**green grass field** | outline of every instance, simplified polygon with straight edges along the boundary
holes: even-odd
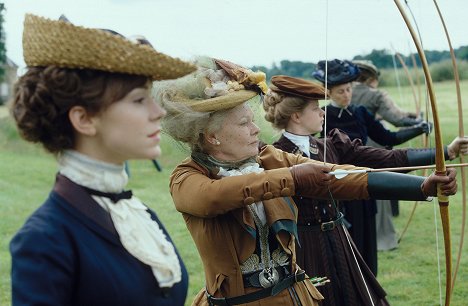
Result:
[[[55,160],[38,147],[19,140],[10,118],[2,118],[0,124],[0,305],[10,305],[11,301],[9,241],[26,219],[46,198],[53,183],[56,170]],[[434,217],[438,226],[439,238],[439,250],[441,266],[442,298],[444,297],[445,279],[445,262],[441,226],[436,201],[419,205],[412,223],[402,242],[397,250],[379,253],[379,273],[378,278],[388,295],[389,302],[393,305],[439,305],[438,268]],[[163,157],[159,160],[164,169],[161,173],[157,172],[150,161],[130,161],[131,175],[130,186],[136,195],[156,211],[166,226],[177,246],[190,273],[190,289],[186,305],[190,305],[192,298],[204,284],[204,277],[199,256],[181,216],[174,208],[168,189],[168,178],[175,165],[187,156],[187,152],[164,135],[163,142]],[[457,113],[454,83],[441,83],[436,86],[444,143],[449,143],[458,132],[457,125]],[[468,305],[468,258],[462,256],[461,266],[452,298],[452,305]],[[461,215],[461,193],[451,197],[450,208],[451,217],[453,262],[455,262],[460,237]],[[280,132],[274,131],[262,119],[262,109],[254,107],[258,117],[257,121],[262,128],[261,139],[269,143],[278,136]],[[412,207],[412,203],[400,202],[400,216],[394,219],[397,230],[401,231]],[[401,96],[406,97],[407,101],[397,101],[404,109],[414,110],[410,88],[401,88]],[[393,98],[399,100],[400,94],[397,88],[387,88]],[[468,100],[468,81],[462,84],[462,95]],[[415,147],[420,145],[419,140],[406,144]],[[468,187],[459,185],[459,189]]]

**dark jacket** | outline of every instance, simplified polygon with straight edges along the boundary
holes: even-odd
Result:
[[[170,188],[176,209],[182,213],[187,226],[197,247],[203,262],[208,293],[218,297],[228,297],[244,295],[250,290],[259,290],[256,288],[244,287],[240,266],[256,251],[256,231],[252,215],[246,206],[255,202],[262,201],[269,226],[272,232],[276,234],[277,243],[290,259],[291,271],[296,271],[295,254],[296,250],[295,239],[297,209],[290,197],[296,192],[293,178],[288,167],[301,163],[314,162],[304,157],[286,153],[271,146],[266,146],[258,155],[257,161],[265,171],[237,176],[219,178],[190,158],[176,167],[171,176]],[[334,181],[329,188],[339,198],[368,198],[367,187],[367,174]],[[315,305],[322,297],[309,281],[294,283],[294,289],[302,305]],[[295,305],[291,299],[291,291],[285,289],[276,295],[245,305]],[[328,198],[328,189],[320,186],[311,186],[309,193],[321,198]],[[193,305],[207,305],[204,289],[196,298]],[[333,166],[333,169],[355,168],[348,166]]]
[[[186,268],[179,256],[182,272],[182,280],[166,292],[160,289],[150,267],[129,254],[122,245],[108,213],[103,209],[78,185],[59,175],[55,187],[43,205],[33,213],[10,243],[10,249],[12,257],[12,305],[114,305],[165,305],[169,306],[184,305],[187,293],[188,279]],[[154,212],[148,210],[170,241],[169,235]]]
[[[397,137],[397,133],[388,130],[377,120],[374,117],[365,107],[350,104],[345,111],[340,108],[329,105],[326,106],[326,113],[327,131],[322,132],[322,137],[324,132],[329,133],[333,128],[337,128],[345,132],[352,140],[360,138],[365,145],[368,137],[383,146],[392,146],[400,143]]]

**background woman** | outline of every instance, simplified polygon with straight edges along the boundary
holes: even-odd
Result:
[[[315,78],[324,84],[326,79],[330,102],[326,107],[326,127],[321,134],[323,136],[334,128],[338,128],[346,133],[351,140],[359,139],[366,145],[368,137],[383,146],[394,146],[405,142],[425,132],[429,133],[430,127],[428,123],[422,122],[415,126],[395,132],[388,130],[367,111],[365,107],[351,104],[352,90],[352,81],[356,80],[360,73],[358,67],[350,62],[336,59],[328,62],[327,67],[328,75],[325,77],[325,61],[320,61],[317,65],[317,69],[313,74]],[[351,224],[349,230],[359,250],[373,273],[377,276],[377,248],[375,216],[376,212],[376,203],[374,199],[364,202],[344,202],[345,217]]]
[[[371,114],[385,126],[387,121],[397,127],[408,126],[412,126],[422,122],[422,118],[416,117],[420,114],[413,114],[405,111],[399,108],[385,91],[378,89],[380,72],[377,68],[371,61],[361,60],[356,60],[352,62],[359,68],[359,76],[353,84],[351,104],[364,106]],[[376,205],[377,209],[376,216],[376,229],[377,251],[383,251],[392,250],[398,247],[396,231],[393,224],[393,215],[398,215],[399,210],[398,205],[398,201],[380,200],[376,200]],[[368,139],[367,145],[377,147],[383,147],[371,139]],[[390,145],[385,147],[391,149]]]
[[[351,62],[359,68],[359,75],[352,87],[352,95],[351,104],[364,106],[377,119],[382,119],[392,124],[397,127],[410,127],[418,124],[423,120],[417,117],[420,115],[405,111],[398,107],[388,94],[387,92],[378,89],[380,72],[376,66],[371,61],[361,60],[356,60]]]
[[[12,304],[18,305],[184,305],[188,286],[188,274],[168,234],[156,215],[129,191],[123,191],[128,180],[123,163],[131,159],[154,159],[160,155],[160,120],[166,113],[151,97],[151,80],[181,77],[194,70],[194,66],[157,52],[146,43],[133,42],[112,31],[85,28],[72,25],[66,20],[55,21],[26,14],[23,36],[24,57],[28,67],[26,73],[17,82],[11,110],[21,136],[28,141],[39,143],[58,158],[59,168],[55,184],[48,198],[29,218],[10,243],[12,262]]]
[[[176,208],[181,212],[198,249],[205,269],[206,286],[195,299],[194,305],[316,305],[322,297],[296,263],[297,209],[290,196],[298,195],[328,198],[330,189],[336,198],[367,198],[373,191],[375,175],[360,175],[337,181],[326,173],[331,169],[343,168],[350,169],[355,167],[328,165],[278,150],[271,146],[258,150],[258,137],[259,129],[253,121],[253,113],[246,102],[263,93],[265,76],[226,61],[207,59],[196,73],[172,82],[166,82],[157,86],[158,94],[169,114],[163,121],[163,129],[175,139],[188,145],[192,156],[176,167],[171,176],[170,189]],[[439,179],[432,176],[423,183],[423,178],[401,174],[385,173],[386,178],[397,177],[409,187],[404,196],[422,198],[434,193],[434,182]],[[453,193],[456,188],[452,172],[449,177],[443,177],[446,193]],[[382,301],[381,293],[370,297],[376,301]],[[401,187],[385,185],[383,189]]]
[[[427,164],[433,158],[435,151],[411,149],[393,150],[380,149],[363,146],[360,140],[351,141],[347,135],[337,129],[332,130],[327,136],[327,140],[315,138],[311,135],[322,132],[325,112],[319,106],[318,100],[324,99],[325,90],[320,84],[298,78],[278,75],[272,77],[270,87],[263,102],[266,120],[272,123],[272,127],[283,131],[281,136],[273,145],[278,149],[320,161],[324,161],[326,151],[326,161],[338,164],[351,164],[376,168]],[[321,201],[307,197],[295,196],[293,198],[298,208],[298,235],[300,247],[296,250],[298,264],[311,276],[325,276],[331,281],[318,288],[324,297],[323,305],[362,305],[366,299],[366,286],[372,293],[383,292],[353,243],[348,240],[346,230],[341,226],[342,214],[338,203],[334,201]],[[447,156],[453,159],[462,151],[468,154],[468,139],[457,138],[447,148]],[[364,271],[362,276],[358,270]]]

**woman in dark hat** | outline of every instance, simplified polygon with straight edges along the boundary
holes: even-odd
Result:
[[[311,282],[296,261],[297,219],[297,208],[291,196],[297,195],[327,198],[330,190],[336,198],[369,198],[368,191],[373,189],[374,184],[373,175],[346,177],[342,180],[337,180],[327,173],[331,168],[348,169],[354,166],[340,166],[314,161],[305,157],[287,153],[270,146],[258,149],[259,128],[253,121],[254,116],[248,102],[252,100],[257,101],[265,90],[265,76],[223,60],[206,59],[195,74],[173,81],[163,82],[155,87],[168,113],[163,122],[163,130],[175,139],[187,145],[191,156],[177,166],[171,175],[170,190],[176,208],[181,212],[199,252],[205,271],[205,287],[195,299],[193,305],[317,305],[322,296],[314,286],[319,284],[324,279],[315,279]],[[436,177],[432,176],[422,186],[423,178],[385,172],[384,176],[397,175],[405,185],[412,185],[405,197],[423,197],[420,187],[427,188]],[[381,187],[396,190],[400,187],[387,185]],[[444,178],[450,182],[454,173]],[[382,300],[373,295],[372,300]]]
[[[274,128],[283,131],[282,135],[273,145],[278,149],[323,162],[325,153],[327,162],[339,164],[351,164],[377,168],[429,164],[436,151],[412,149],[388,150],[363,146],[359,140],[351,141],[347,135],[337,129],[332,130],[327,137],[326,144],[323,138],[317,139],[311,135],[321,132],[323,128],[324,112],[319,106],[318,100],[324,99],[325,91],[321,84],[298,78],[277,75],[272,77],[271,84],[263,102],[266,120],[272,123]],[[294,201],[298,207],[298,239],[299,245],[296,250],[298,264],[304,269],[309,276],[325,276],[331,281],[317,287],[324,297],[321,305],[368,305],[368,292],[376,299],[375,305],[384,304],[385,294],[359,253],[346,230],[340,223],[342,220],[341,203],[333,201],[333,192],[327,202],[303,196],[293,196]],[[468,154],[468,139],[462,140],[457,138],[446,148],[448,155],[452,160],[460,153]],[[387,184],[393,184],[388,180]]]
[[[312,75],[323,84],[326,85],[331,103],[326,106],[326,130],[322,131],[322,135],[329,132],[332,128],[339,128],[349,135],[352,140],[359,138],[365,145],[369,137],[380,145],[387,146],[392,146],[401,144],[423,133],[429,133],[431,128],[429,123],[425,122],[421,122],[404,130],[396,132],[392,132],[388,130],[378,121],[374,119],[374,115],[370,114],[365,107],[351,104],[352,92],[352,83],[361,75],[358,66],[349,61],[343,61],[336,59],[327,63],[328,76],[325,76],[325,61],[318,62],[316,71]]]
[[[147,207],[129,191],[123,191],[129,179],[124,169],[124,161],[134,159],[154,159],[160,155],[160,122],[166,112],[151,96],[152,80],[179,78],[193,71],[195,66],[157,52],[148,44],[131,41],[111,31],[78,27],[64,20],[55,21],[28,14],[24,19],[23,46],[27,72],[16,82],[11,111],[21,136],[28,141],[42,144],[47,151],[57,157],[59,166],[55,184],[47,199],[29,218],[10,243],[12,262],[12,305],[184,305],[188,287],[188,273],[170,237],[154,211]]]
[[[371,61],[365,60],[355,60],[351,62],[356,65],[360,71],[359,76],[353,84],[351,104],[364,106],[375,118],[381,121],[385,127],[387,121],[397,127],[404,127],[413,126],[422,122],[422,119],[415,114],[407,112],[399,108],[390,97],[387,92],[378,89],[380,72],[376,66]],[[398,214],[398,201],[376,200],[377,211],[376,216],[376,227],[377,247],[378,251],[383,251],[392,250],[398,247],[398,242],[396,232],[393,223],[393,218],[394,214]],[[367,145],[377,147],[383,147],[369,138]]]
[[[321,133],[322,137],[336,127],[348,135],[351,140],[360,139],[364,145],[369,138],[383,146],[394,146],[405,142],[421,134],[430,132],[430,125],[425,121],[401,131],[393,132],[387,129],[368,112],[365,107],[351,104],[352,90],[352,82],[358,78],[360,72],[358,67],[350,61],[343,61],[337,59],[327,62],[323,61],[319,62],[312,76],[327,86],[329,97],[331,101],[326,107],[325,129]],[[376,200],[369,200],[364,203],[360,201],[356,203],[352,201],[344,203],[345,218],[350,224],[349,231],[363,257],[373,273],[377,276],[377,247],[375,218],[376,210]],[[325,75],[325,64],[329,75]]]

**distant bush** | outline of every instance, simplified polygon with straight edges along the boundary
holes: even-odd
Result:
[[[401,86],[408,86],[410,83],[406,73],[403,68],[398,68],[395,73],[395,69],[381,69],[380,86],[398,86],[398,81]],[[445,60],[430,65],[429,68],[433,82],[451,81],[454,80],[453,68],[451,60]],[[417,76],[422,84],[424,83],[424,76],[423,69],[419,67],[416,71],[413,67],[408,67],[410,77],[411,77],[415,86],[417,83]],[[457,63],[460,80],[468,79],[468,61],[458,60]]]
[[[454,78],[453,68],[452,64],[450,60],[445,60],[434,64],[430,66],[430,70],[432,79],[435,82],[437,82],[449,80],[453,80]]]
[[[404,86],[408,86],[410,83],[406,74],[403,68],[398,69],[380,69],[381,74],[379,80],[379,86],[387,86],[391,87]],[[420,75],[421,72],[419,68],[416,72],[412,67],[407,69],[409,69],[409,74],[415,84],[416,82],[416,75]]]

